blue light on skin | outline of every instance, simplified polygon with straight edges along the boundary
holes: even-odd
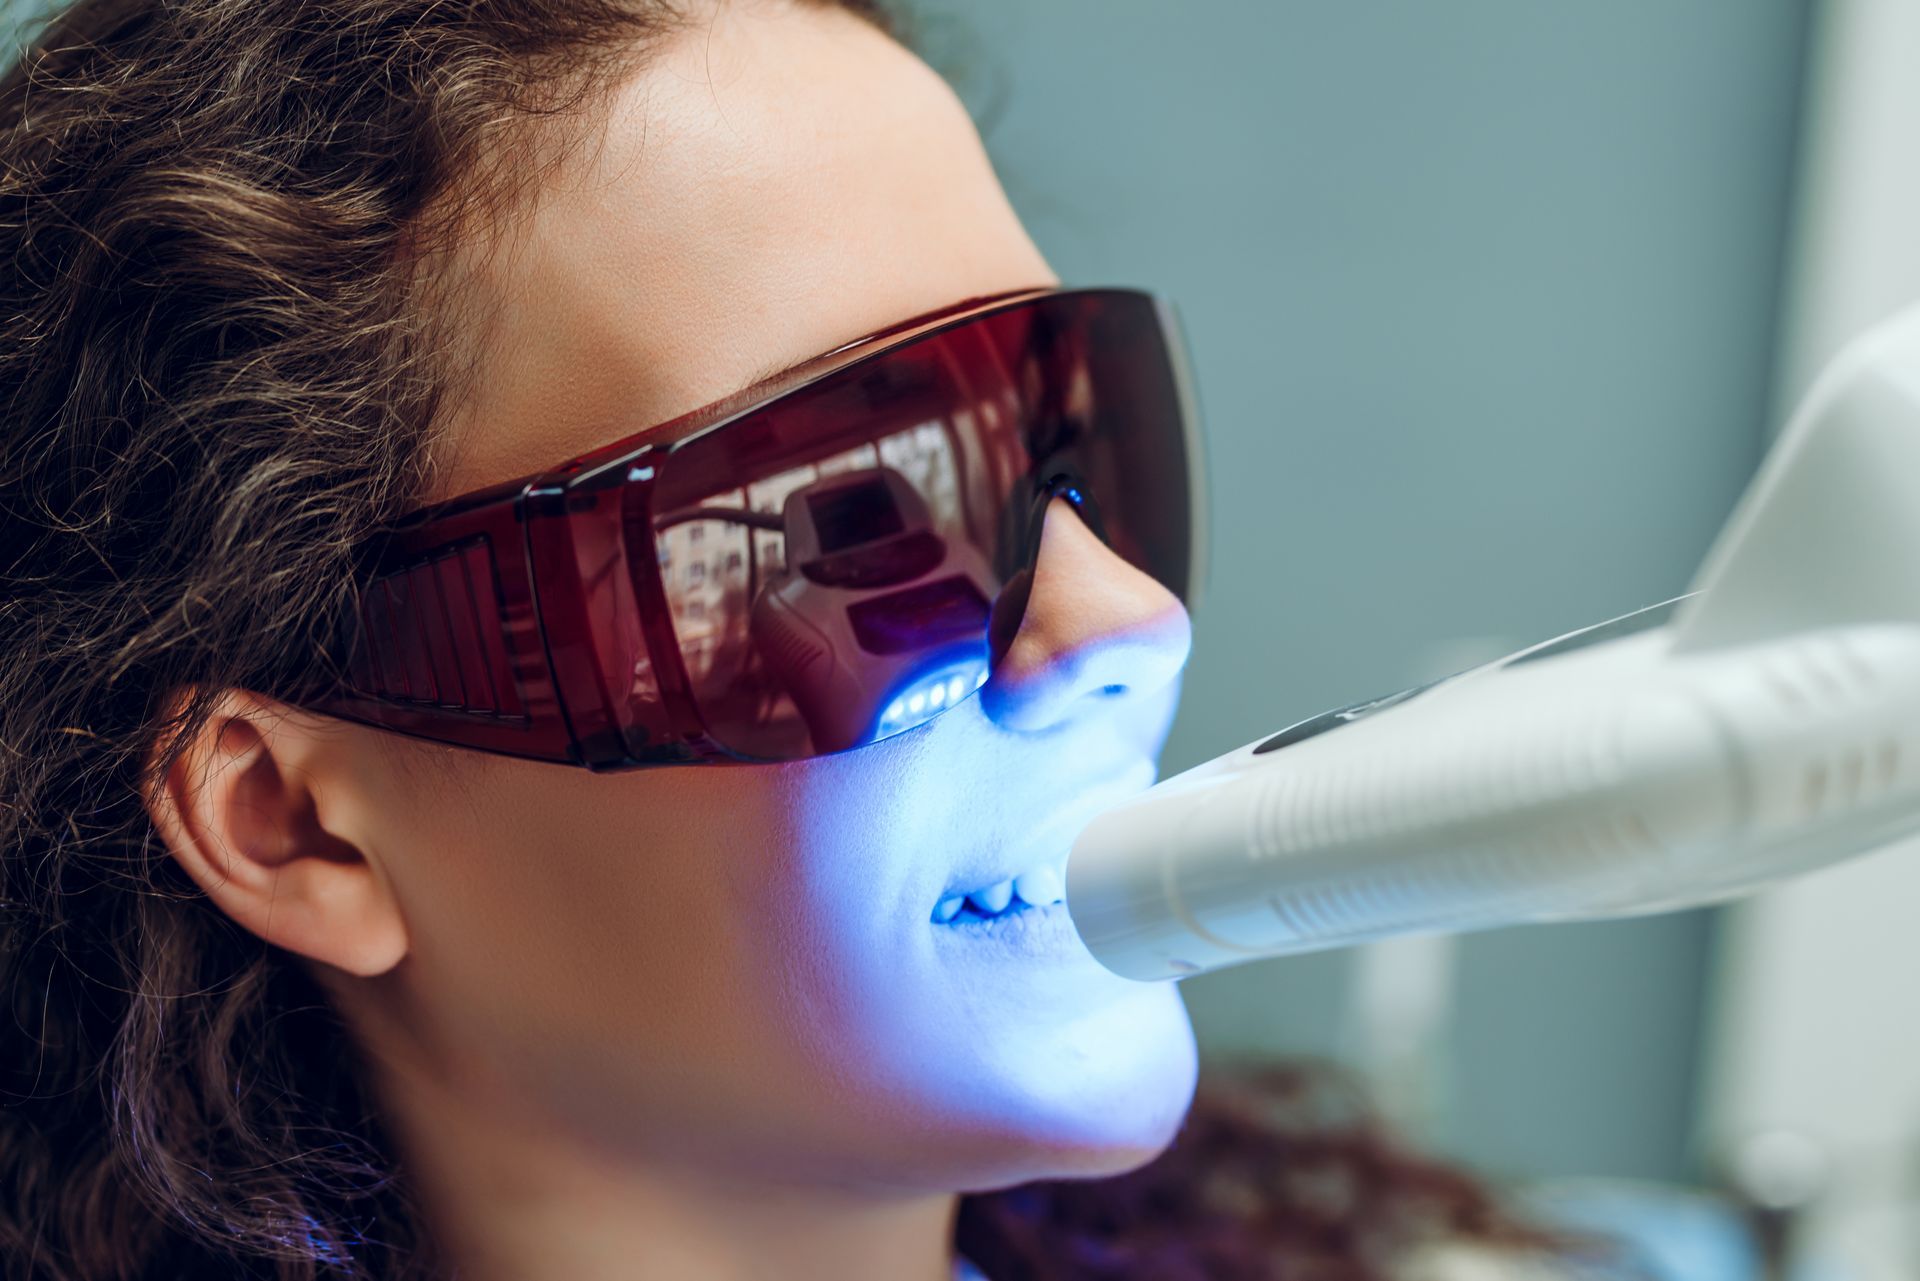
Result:
[[[1087,816],[1148,786],[1177,701],[1189,630],[1179,603],[1105,548],[1063,497],[1051,506],[1021,639],[997,667],[948,667],[946,708],[870,745],[805,763],[809,802],[795,847],[772,852],[787,911],[777,932],[809,940],[812,957],[786,993],[823,1043],[839,1047],[842,1088],[866,1097],[883,1125],[906,1120],[940,1134],[940,1153],[993,1186],[1030,1178],[1117,1172],[1151,1156],[1152,1134],[1170,1135],[1191,1093],[1194,1066],[1192,1036],[1176,988],[1121,980],[1100,966],[1067,930],[1059,948],[1023,950],[1002,931],[938,923],[931,910],[943,895],[971,891],[1061,855]],[[895,689],[886,709],[907,717],[914,692],[929,692],[943,671],[930,665]],[[1022,931],[1044,918],[1025,913]]]
[[[882,1126],[912,1124],[938,1132],[942,1156],[985,1186],[1034,1178],[1113,1173],[1140,1163],[1179,1120],[1192,1088],[1192,1036],[1174,986],[1131,983],[1108,972],[1076,943],[1040,955],[1002,946],[994,934],[932,921],[933,905],[946,894],[974,889],[1056,854],[1053,842],[1033,839],[1044,828],[1076,829],[1076,816],[1135,794],[1154,780],[1153,760],[1171,717],[1179,684],[1105,700],[1089,698],[1043,731],[1011,732],[988,715],[978,693],[988,682],[960,671],[962,699],[879,742],[805,764],[810,805],[791,845],[768,851],[788,908],[775,932],[809,941],[809,957],[784,994],[839,1054],[840,1087],[867,1099]],[[897,693],[929,688],[941,674],[929,671]]]

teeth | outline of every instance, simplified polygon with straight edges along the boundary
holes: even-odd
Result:
[[[1021,874],[1013,881],[1013,889],[1020,899],[1033,906],[1044,906],[1063,899],[1064,885],[1060,873],[1050,866],[1043,866]]]
[[[972,893],[968,897],[976,909],[983,915],[990,916],[997,915],[1006,910],[1010,903],[1014,892],[1014,885],[1012,880],[1000,882],[983,890]]]
[[[957,895],[940,900],[933,912],[934,923],[948,923],[954,921],[963,907],[971,906],[979,917],[993,917],[1003,914],[1012,906],[1016,896],[1022,903],[1036,907],[1043,907],[1064,900],[1064,876],[1062,868],[1054,865],[1043,865],[1022,873],[1016,877],[966,895]]]

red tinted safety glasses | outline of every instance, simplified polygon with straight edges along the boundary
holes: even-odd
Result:
[[[968,698],[989,676],[989,615],[1004,586],[1021,605],[1050,498],[1065,497],[1109,547],[1191,605],[1201,568],[1203,465],[1176,325],[1164,301],[1130,289],[1039,290],[969,302],[847,345],[716,403],[538,474],[478,490],[410,515],[372,555],[377,571],[358,596],[346,683],[292,702],[421,738],[600,770],[720,759],[792,760],[854,748],[915,726]]]

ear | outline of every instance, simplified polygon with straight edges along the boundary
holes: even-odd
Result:
[[[349,773],[329,765],[344,747],[335,722],[244,690],[223,690],[214,714],[184,748],[174,766],[148,788],[147,810],[172,856],[209,898],[233,920],[269,943],[365,978],[389,971],[407,952],[407,934],[392,883],[368,847]]]

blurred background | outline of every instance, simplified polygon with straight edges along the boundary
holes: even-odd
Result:
[[[1680,593],[1810,374],[1843,339],[1920,292],[1920,7],[1909,0],[1449,0],[1332,4],[1285,0],[917,0],[919,45],[962,88],[1025,222],[1068,282],[1143,284],[1173,296],[1189,329],[1211,453],[1213,571],[1164,777],[1329,706],[1396,689]],[[1920,1032],[1908,994],[1920,944],[1902,917],[1920,898],[1919,850],[1895,852],[1728,910],[1410,942],[1247,966],[1195,980],[1184,989],[1210,1061],[1301,1055],[1337,1060],[1365,1074],[1383,1108],[1426,1145],[1526,1187],[1569,1219],[1632,1228],[1658,1277],[1872,1279],[1920,1276],[1912,1213],[1920,1161]]]

